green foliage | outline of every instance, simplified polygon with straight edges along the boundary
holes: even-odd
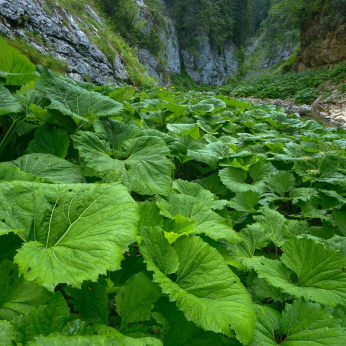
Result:
[[[297,104],[311,104],[323,91],[323,86],[326,81],[338,83],[346,78],[346,62],[337,65],[331,69],[310,70],[300,73],[293,73],[293,72],[282,74],[279,72],[269,73],[247,79],[240,82],[236,82],[218,89],[218,93],[228,93],[233,96],[240,97],[246,97],[250,96],[262,98],[276,98],[285,99],[290,98],[294,99]]]
[[[148,18],[144,21],[138,6],[135,0],[98,0],[103,11],[110,18],[110,22],[113,29],[120,33],[121,37],[136,46],[147,48],[153,55],[157,56],[161,49],[163,43],[157,29],[165,30],[165,20],[163,17],[163,8],[162,3],[158,0],[146,0],[145,3],[148,7],[146,10],[148,11]],[[146,27],[147,25],[150,25],[149,32]]]
[[[6,40],[7,43],[23,54],[34,64],[43,66],[48,68],[54,71],[62,73],[66,72],[67,68],[67,62],[57,59],[52,56],[48,56],[44,55],[38,50],[33,46],[27,43],[26,41],[17,38],[14,40],[9,40],[11,39]]]
[[[346,344],[346,218],[346,131],[288,115],[275,106],[243,102],[215,92],[173,92],[165,90],[136,91],[133,87],[118,88],[77,82],[44,69],[36,80],[26,81],[27,69],[14,71],[12,67],[0,73],[15,73],[22,85],[0,85],[0,101],[2,133],[0,166],[0,343],[5,346],[90,345],[154,346],[213,345],[328,345],[337,346]],[[16,52],[7,66],[17,66],[17,61],[28,61]],[[329,76],[338,77],[332,69]]]

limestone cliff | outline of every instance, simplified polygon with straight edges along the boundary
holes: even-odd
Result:
[[[319,14],[312,18],[309,22],[302,25],[301,32],[301,51],[297,58],[295,66],[295,70],[300,72],[310,68],[335,65],[346,60],[346,24],[341,24],[331,28],[322,24],[321,21],[321,15]]]
[[[97,36],[100,30],[95,26],[86,22],[80,17],[71,15],[67,10],[59,6],[48,6],[43,0],[0,0],[0,34],[10,37],[19,37],[29,42],[44,54],[50,54],[52,51],[54,56],[67,62],[68,66],[67,71],[67,75],[78,80],[82,80],[86,77],[94,82],[101,83],[107,83],[127,80],[129,76],[121,56],[115,53],[114,61],[110,61],[97,45],[90,39],[86,33]],[[99,27],[103,27],[103,22],[91,6],[86,5],[83,11],[84,15],[92,19]]]

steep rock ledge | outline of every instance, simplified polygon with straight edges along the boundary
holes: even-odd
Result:
[[[147,67],[149,72],[158,80],[160,84],[169,84],[169,75],[174,74],[180,74],[181,72],[179,40],[178,39],[177,31],[173,22],[168,16],[164,16],[164,28],[155,28],[159,34],[163,44],[160,51],[156,57],[150,53],[148,49],[144,48],[139,48],[138,53],[139,59],[142,64]],[[140,13],[140,20],[146,23],[143,29],[145,32],[149,32],[152,28],[152,17],[148,9],[143,0],[136,0]],[[162,1],[163,5],[166,4]]]
[[[121,56],[116,56],[115,61],[111,63],[98,47],[92,42],[81,28],[79,23],[81,23],[90,30],[92,34],[97,35],[97,28],[83,22],[80,18],[71,16],[67,11],[60,7],[51,7],[48,14],[44,1],[36,0],[0,0],[0,33],[10,37],[18,36],[32,44],[44,54],[48,54],[54,51],[54,56],[68,63],[67,75],[78,80],[82,80],[87,76],[91,81],[102,84],[127,79],[128,74],[121,60]],[[85,13],[102,26],[102,21],[90,6],[86,4]],[[35,40],[33,36],[39,36],[41,40]]]
[[[184,63],[185,70],[194,81],[200,84],[216,85],[223,84],[226,82],[227,77],[236,74],[238,67],[238,62],[235,58],[234,55],[236,48],[231,44],[225,44],[223,52],[219,53],[212,49],[210,41],[205,35],[199,42],[198,52],[191,52],[187,50],[182,50],[182,59]]]
[[[346,24],[342,24],[333,29],[329,29],[321,24],[321,20],[319,15],[317,15],[308,23],[304,23],[301,32],[302,32],[301,39],[301,51],[298,56],[294,67],[296,71],[300,72],[310,68],[314,68],[324,66],[331,66],[346,60]]]

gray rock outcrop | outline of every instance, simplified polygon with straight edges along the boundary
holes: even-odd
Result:
[[[180,54],[178,34],[174,24],[168,16],[164,16],[164,27],[159,28],[159,34],[162,42],[162,46],[158,54],[159,58],[152,55],[148,49],[143,47],[138,50],[139,59],[142,64],[147,67],[149,72],[158,80],[160,84],[169,84],[169,75],[174,74],[180,74],[181,72]],[[152,28],[152,18],[143,0],[136,0],[140,14],[140,20],[147,24],[142,28],[145,33],[149,33]],[[160,1],[165,4],[163,0]]]
[[[71,16],[67,11],[60,7],[50,7],[48,12],[44,2],[39,0],[0,0],[0,32],[5,35],[12,37],[18,36],[23,39],[31,43],[44,54],[48,54],[54,51],[54,57],[63,60],[68,64],[67,75],[77,79],[82,80],[87,76],[91,81],[102,84],[123,80],[128,78],[128,74],[118,55],[114,62],[109,62],[107,58],[101,50],[92,42],[81,28],[79,22],[88,27],[80,18]],[[85,13],[102,26],[102,21],[90,5],[86,5],[85,9]],[[97,28],[89,28],[91,33],[97,34]],[[41,40],[33,40],[34,35],[39,36]]]
[[[192,79],[200,84],[218,85],[226,82],[227,77],[236,74],[238,67],[238,61],[234,58],[235,47],[229,44],[225,45],[223,53],[216,53],[212,48],[209,39],[205,35],[199,42],[198,52],[191,52],[187,50],[182,50],[182,56],[185,68],[185,70]]]

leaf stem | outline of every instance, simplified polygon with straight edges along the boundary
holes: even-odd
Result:
[[[9,137],[11,133],[13,128],[15,125],[17,121],[18,120],[14,120],[11,125],[7,132],[6,133],[0,144],[0,155],[5,147],[5,143],[6,144]]]
[[[284,340],[279,343],[278,345],[281,345],[282,344],[288,339],[289,335],[287,335]]]

